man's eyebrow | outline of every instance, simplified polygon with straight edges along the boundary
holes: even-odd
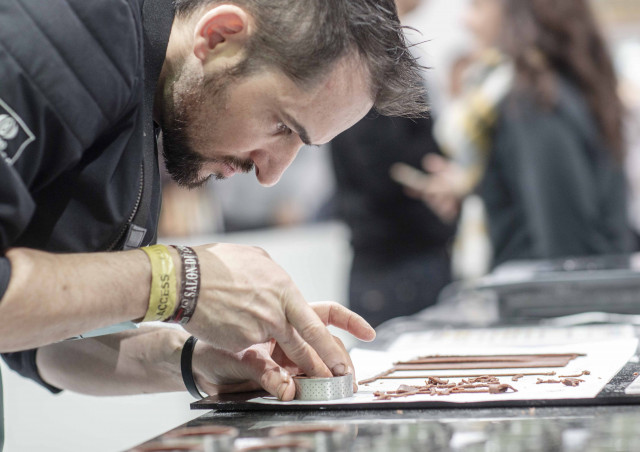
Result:
[[[282,112],[283,119],[289,124],[294,132],[299,135],[300,139],[305,145],[312,146],[318,146],[313,144],[312,144],[307,132],[305,128],[292,117],[285,112]]]

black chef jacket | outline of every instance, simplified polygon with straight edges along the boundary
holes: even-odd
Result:
[[[163,64],[175,9],[171,0],[7,0],[0,4],[0,296],[5,293],[12,269],[3,254],[8,248],[18,246],[57,252],[87,252],[134,248],[155,242],[161,195],[152,109],[155,88]],[[12,368],[54,391],[58,390],[41,381],[35,365],[35,350],[2,355]]]

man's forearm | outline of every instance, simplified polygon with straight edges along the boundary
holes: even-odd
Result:
[[[63,342],[40,348],[36,356],[39,374],[46,382],[56,387],[90,395],[126,395],[147,393],[181,391],[185,390],[180,371],[180,356],[182,347],[189,334],[174,328],[147,327],[101,337]]]
[[[194,247],[200,270],[197,309],[184,329],[211,346],[229,353],[239,352],[253,345],[276,340],[290,361],[296,364],[301,372],[311,376],[326,377],[346,373],[350,360],[344,348],[338,345],[325,325],[330,323],[351,331],[350,325],[360,325],[355,329],[357,337],[370,340],[375,336],[373,329],[356,314],[336,304],[330,304],[324,321],[306,301],[287,273],[263,250],[255,247],[214,243]],[[56,255],[31,250],[15,249],[6,254],[13,264],[13,274],[7,291],[0,303],[0,351],[22,350],[50,344],[93,329],[128,320],[143,319],[148,308],[151,279],[151,264],[143,251],[111,253]],[[177,251],[171,247],[170,252],[176,271],[176,288],[180,287],[182,263]],[[251,374],[253,381],[261,379]]]
[[[12,264],[12,274],[9,286],[0,303],[0,352],[8,352],[29,349],[53,343],[94,329],[129,320],[142,318],[147,310],[150,284],[150,264],[145,254],[140,251],[80,254],[55,254],[16,247],[5,254]]]

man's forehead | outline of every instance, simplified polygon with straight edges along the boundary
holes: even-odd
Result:
[[[346,54],[337,60],[332,64],[325,77],[323,76],[325,87],[330,87],[337,83],[343,83],[347,85],[354,83],[364,87],[372,93],[371,84],[371,74],[367,63],[356,51],[351,51]]]
[[[324,144],[340,133],[353,125],[366,115],[374,103],[371,92],[369,73],[365,65],[359,57],[346,59],[346,57],[337,63],[316,87],[312,96],[313,101],[303,111],[303,115],[296,118],[307,129],[310,140],[315,144]],[[312,124],[305,124],[306,117],[310,117]]]

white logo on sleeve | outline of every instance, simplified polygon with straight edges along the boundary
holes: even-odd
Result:
[[[35,136],[19,115],[12,109],[0,98],[0,155],[11,167],[20,157],[29,144],[35,140]]]

